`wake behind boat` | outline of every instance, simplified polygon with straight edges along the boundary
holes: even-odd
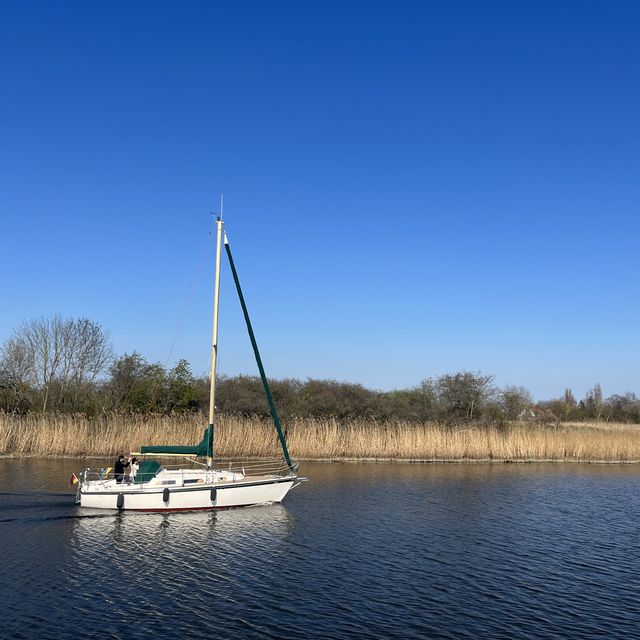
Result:
[[[132,455],[141,456],[141,461],[136,473],[125,477],[120,474],[115,475],[105,470],[85,469],[78,478],[76,501],[82,507],[147,511],[171,511],[225,508],[269,503],[282,501],[287,492],[305,479],[297,476],[298,464],[290,458],[285,437],[265,373],[221,217],[216,220],[217,232],[213,316],[212,360],[209,406],[209,422],[201,442],[196,446],[180,445],[144,446]],[[277,435],[283,451],[283,458],[278,460],[218,461],[214,464],[215,388],[217,362],[221,248],[223,236],[226,252]],[[184,458],[184,464],[176,466],[165,466],[157,458]]]

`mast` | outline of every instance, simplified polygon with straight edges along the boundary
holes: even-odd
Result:
[[[209,439],[207,450],[207,467],[212,469],[213,461],[213,439],[215,412],[215,392],[218,338],[219,291],[220,287],[221,248],[223,233],[223,223],[221,215],[216,218],[217,231],[216,248],[213,312],[212,344],[210,386],[209,421],[208,435]]]

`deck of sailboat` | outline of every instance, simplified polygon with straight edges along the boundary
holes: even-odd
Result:
[[[270,481],[278,479],[285,479],[288,477],[286,476],[279,477],[271,475],[247,475],[241,480],[237,480],[232,482],[239,482]],[[213,484],[220,484],[217,482]]]

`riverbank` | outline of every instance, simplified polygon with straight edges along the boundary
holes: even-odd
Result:
[[[533,424],[514,424],[499,428],[469,426],[457,428],[434,423],[418,424],[399,422],[352,421],[344,423],[334,419],[293,419],[285,423],[289,448],[295,458],[313,460],[355,460],[460,461],[553,461],[640,462],[640,426],[591,423],[575,425],[548,426]],[[109,415],[91,421],[81,416],[52,416],[36,414],[23,417],[0,415],[0,455],[85,457],[89,456],[112,457],[120,453],[138,450],[141,445],[195,443],[200,441],[205,425],[202,416],[131,416]],[[279,456],[281,452],[272,423],[260,419],[219,416],[215,444],[217,456],[229,458]]]

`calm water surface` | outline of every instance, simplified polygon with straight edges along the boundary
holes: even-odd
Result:
[[[304,464],[301,470],[311,481],[291,492],[284,504],[206,513],[148,514],[99,512],[77,508],[65,485],[71,472],[87,465],[71,460],[0,460],[0,637],[15,638],[367,638],[640,638],[640,465],[508,465]]]

